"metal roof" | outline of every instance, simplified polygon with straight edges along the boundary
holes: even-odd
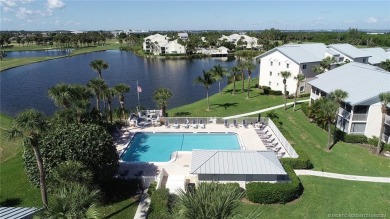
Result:
[[[254,58],[257,59],[262,58],[275,51],[278,51],[286,56],[298,64],[303,63],[319,62],[325,58],[325,52],[327,49],[324,43],[310,43],[308,44],[288,44],[281,46],[275,48],[263,54],[256,57]]]
[[[371,55],[368,55],[359,49],[349,44],[332,44],[328,46],[328,47],[337,51],[338,52],[343,54],[351,58],[369,57]]]
[[[270,174],[287,175],[287,174],[273,151],[234,151],[196,150],[192,150],[192,158],[190,174],[266,174]]]
[[[317,76],[317,78],[307,83],[318,88],[327,93],[329,93],[337,89],[341,89],[348,92],[348,97],[343,101],[353,105],[369,105],[380,102],[378,95],[384,92],[390,92],[390,72],[384,70],[380,68],[371,65],[354,62],[352,62],[326,72]]]
[[[40,210],[41,209],[34,208],[16,207],[0,207],[0,218],[15,219],[23,219],[32,218],[33,214]]]
[[[376,47],[378,48],[363,48],[359,50],[363,51],[367,56],[371,56],[368,60],[369,63],[375,65],[375,64],[379,64],[382,62],[388,60],[386,59],[390,59],[390,53],[385,51],[383,48]]]

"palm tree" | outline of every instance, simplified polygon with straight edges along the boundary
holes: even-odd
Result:
[[[386,59],[386,60],[381,62],[380,65],[380,67],[387,71],[390,71],[390,59]]]
[[[328,130],[328,137],[327,150],[330,150],[331,146],[331,124],[334,118],[335,114],[335,109],[336,111],[338,107],[336,103],[330,99],[328,98],[320,98],[318,103],[318,109],[319,111],[317,116],[316,114],[316,119],[318,119],[324,123],[327,124]]]
[[[106,70],[109,66],[104,60],[98,59],[96,60],[95,60],[90,63],[90,67],[94,70],[99,74],[100,79],[103,79],[101,74],[102,70]]]
[[[315,65],[312,69],[314,73],[315,72],[319,74],[324,73],[326,71],[330,70],[333,63],[336,63],[336,59],[333,57],[328,56],[321,61],[319,65]]]
[[[108,110],[110,121],[111,124],[112,122],[112,98],[115,97],[115,93],[116,93],[114,89],[112,88],[110,88],[106,87],[103,91],[103,95],[107,100]]]
[[[102,92],[107,86],[103,80],[99,78],[95,78],[95,79],[90,80],[87,85],[87,87],[91,89],[91,91],[95,94],[96,100],[96,110],[100,112],[100,106],[99,101],[102,97]]]
[[[29,109],[18,114],[13,121],[12,129],[8,131],[8,138],[11,139],[19,137],[22,137],[24,146],[28,147],[28,146],[32,147],[36,159],[39,172],[40,186],[41,195],[43,206],[46,210],[48,207],[48,203],[46,183],[45,170],[43,164],[43,158],[42,160],[39,144],[39,140],[41,136],[42,132],[44,132],[46,128],[46,122],[42,113],[34,109]]]
[[[240,62],[237,66],[240,70],[241,73],[242,87],[241,91],[244,92],[244,71],[246,67],[247,66],[243,65],[245,64]]]
[[[207,71],[203,70],[203,77],[199,76],[194,80],[195,85],[197,83],[198,83],[204,86],[206,90],[207,98],[208,107],[207,110],[210,111],[209,96],[209,88],[215,81],[215,79],[210,71]]]
[[[286,83],[287,79],[291,76],[291,72],[287,71],[283,71],[281,72],[280,73],[281,77],[283,78],[284,90],[285,100],[285,104],[284,108],[285,110],[287,109],[286,106],[288,94],[287,93],[287,87]]]
[[[120,117],[120,121],[123,115],[124,117],[125,116],[124,101],[125,100],[124,93],[126,93],[130,91],[130,87],[124,84],[117,84],[119,85],[115,85],[113,88],[115,92],[118,97],[119,103],[120,103],[120,107],[122,112],[122,116]]]
[[[48,90],[48,94],[49,98],[53,100],[56,106],[61,107],[65,107],[63,108],[68,109],[72,106],[71,105],[73,98],[72,93],[70,87],[70,85],[62,83],[58,84]]]
[[[219,93],[221,93],[221,90],[220,81],[223,80],[224,76],[227,76],[229,74],[226,68],[223,68],[220,64],[215,66],[214,66],[212,70],[211,71],[213,72],[213,76],[214,76],[216,81],[218,81],[219,85]]]
[[[312,71],[318,74],[320,74],[324,72],[324,69],[320,66],[322,65],[315,65],[314,67],[313,65]]]
[[[247,95],[247,99],[249,99],[250,84],[251,80],[251,74],[252,72],[256,67],[252,62],[248,61],[249,62],[245,62],[244,65],[247,70],[248,76],[247,75],[248,79],[248,86]]]
[[[162,115],[164,116],[166,115],[166,111],[167,101],[172,95],[172,92],[168,89],[164,88],[160,88],[155,91],[154,94],[153,98],[157,105],[161,110],[162,111]]]
[[[178,210],[176,213],[175,218],[180,218],[195,219],[200,218],[205,219],[226,218],[230,218],[234,217],[238,213],[237,209],[240,203],[240,200],[243,196],[243,194],[238,187],[233,186],[235,185],[212,183],[200,183],[193,192],[186,192],[182,190],[179,190]]]
[[[236,85],[235,86],[236,78],[236,74],[240,73],[240,68],[237,66],[233,66],[235,67],[232,67],[231,71],[233,75],[233,89],[232,94],[235,95]]]
[[[295,112],[296,105],[296,101],[298,94],[299,87],[301,83],[305,80],[305,76],[302,74],[300,73],[295,77],[294,78],[297,82],[296,90],[294,98],[294,110]]]
[[[344,100],[348,97],[348,92],[344,91],[340,89],[336,89],[336,90],[330,93],[329,92],[329,97],[334,101],[337,106],[336,110],[335,111],[335,121],[334,138],[334,143],[336,142],[337,134],[337,130],[338,112],[339,112],[338,110],[341,103]]]
[[[385,117],[389,110],[388,104],[390,103],[390,92],[385,92],[387,93],[380,93],[379,96],[382,106],[381,109],[382,113],[382,117],[381,128],[380,130],[378,143],[377,148],[377,154],[379,154],[382,149],[382,137],[384,129]]]

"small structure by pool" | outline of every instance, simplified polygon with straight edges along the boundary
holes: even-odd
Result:
[[[288,180],[288,176],[276,155],[273,151],[236,151],[206,150],[194,150],[192,153],[192,158],[190,174],[196,174],[198,178],[198,181],[229,182],[238,182],[241,187],[245,188],[245,184],[249,182],[261,181],[268,182],[275,182],[286,181]]]

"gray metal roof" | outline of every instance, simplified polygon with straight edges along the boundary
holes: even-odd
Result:
[[[39,209],[35,208],[16,207],[0,207],[0,218],[15,219],[23,219],[34,218],[32,217],[35,212],[39,211]]]
[[[332,44],[328,46],[328,47],[337,51],[338,52],[343,54],[351,58],[369,57],[369,55],[368,55],[359,49],[349,44]]]
[[[192,150],[192,158],[190,174],[195,174],[272,174],[285,175],[287,174],[273,151],[226,151],[204,150]]]
[[[383,48],[382,48],[376,47],[378,48],[363,48],[359,50],[363,51],[367,56],[371,56],[368,60],[369,63],[374,65],[379,64],[382,62],[388,60],[386,59],[390,59],[390,53],[385,51]]]
[[[314,80],[307,82],[310,84],[318,88],[327,93],[329,93],[337,89],[341,89],[349,93],[345,101],[346,102],[352,105],[370,105],[374,103],[380,102],[378,95],[383,92],[390,92],[390,72],[384,70],[380,68],[371,65],[354,62],[349,63],[319,75]]]
[[[319,62],[325,58],[325,52],[327,49],[324,43],[309,43],[307,44],[288,44],[281,46],[275,48],[271,50],[256,57],[254,58],[257,60],[260,58],[262,58],[275,51],[278,51],[286,56],[298,64],[303,63]]]

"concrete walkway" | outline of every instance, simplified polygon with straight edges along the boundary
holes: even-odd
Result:
[[[235,115],[227,117],[221,118],[224,119],[231,119],[235,118],[244,117],[261,113],[284,107],[284,104],[279,105],[275,106],[260,110],[247,113]],[[309,102],[310,99],[305,100],[297,101],[297,103]],[[295,104],[292,102],[288,103],[285,105],[289,106]]]
[[[386,183],[390,183],[390,177],[375,177],[367,176],[349,175],[341,174],[325,172],[309,170],[294,170],[297,175],[304,175],[315,176],[331,178],[338,179],[355,181],[374,182]]]
[[[140,202],[138,206],[137,210],[135,214],[134,219],[145,219],[147,215],[148,210],[150,205],[150,201],[151,201],[146,189],[145,191],[144,189],[142,196],[141,194]]]

